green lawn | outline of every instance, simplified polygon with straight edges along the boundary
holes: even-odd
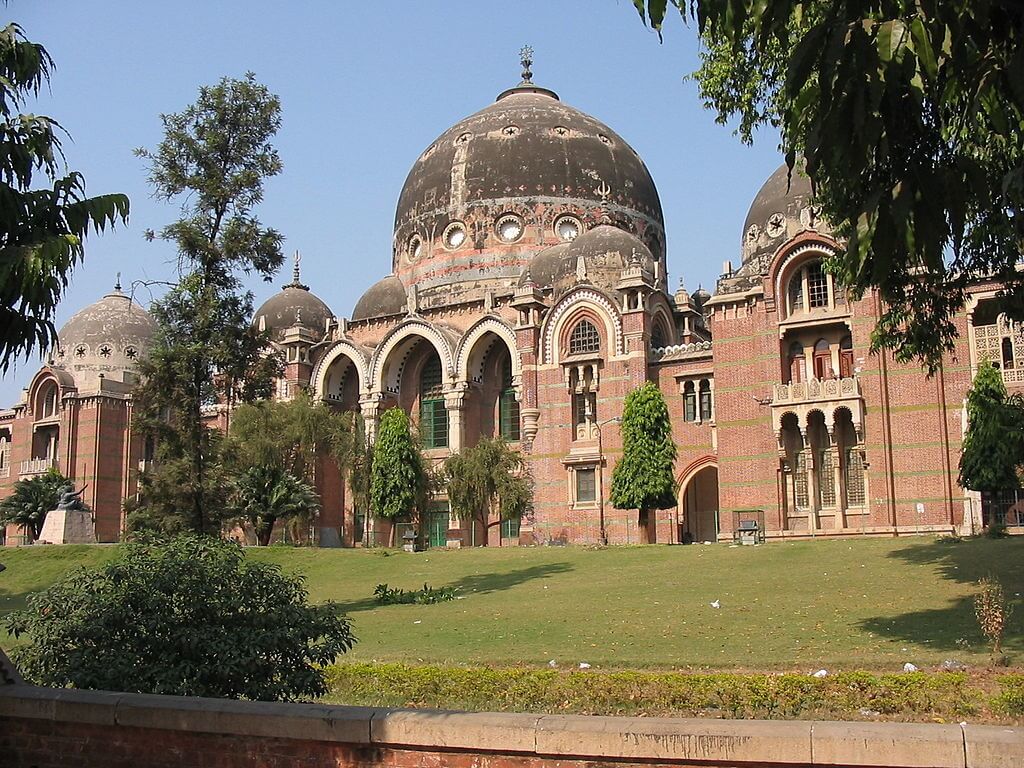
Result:
[[[288,571],[304,574],[313,600],[333,600],[352,620],[359,642],[348,658],[363,661],[545,665],[554,658],[562,669],[585,661],[597,668],[851,669],[897,670],[908,660],[925,667],[953,657],[970,664],[986,663],[987,653],[974,621],[971,599],[977,578],[991,573],[999,577],[1018,607],[1024,590],[1024,539],[976,540],[954,543],[924,538],[819,541],[748,547],[719,545],[583,548],[499,548],[405,554],[391,551],[284,549],[250,550],[252,557],[278,562]],[[76,564],[95,565],[116,554],[113,547],[43,547],[0,550],[8,570],[0,575],[0,614],[24,605],[25,597]],[[383,582],[402,588],[455,585],[463,599],[436,605],[377,606],[372,598],[374,586]],[[1011,618],[1007,649],[1015,665],[1024,659],[1024,611]],[[0,645],[12,640],[0,631]]]

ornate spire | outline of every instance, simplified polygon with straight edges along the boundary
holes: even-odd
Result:
[[[528,45],[524,45],[520,51],[520,60],[523,68],[522,75],[522,83],[532,83],[532,73],[531,68],[533,61],[533,51],[532,47]]]
[[[121,273],[119,270],[116,274],[116,281],[114,286],[114,290],[117,294],[122,292],[121,277]]]
[[[292,282],[284,286],[286,288],[297,288],[305,290],[309,290],[308,286],[301,283],[300,266],[301,257],[300,253],[297,249],[294,254],[293,269],[293,278]]]

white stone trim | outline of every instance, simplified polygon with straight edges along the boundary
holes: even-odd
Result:
[[[794,249],[781,262],[774,277],[775,285],[775,295],[776,307],[780,307],[780,302],[784,305],[786,297],[782,283],[783,277],[788,271],[793,262],[799,260],[808,253],[816,253],[826,257],[834,256],[837,252],[836,248],[824,242],[811,242]],[[784,310],[783,314],[787,317],[789,316]]]
[[[479,341],[488,333],[493,333],[507,345],[510,354],[512,365],[512,376],[515,381],[521,376],[521,361],[514,331],[502,321],[493,317],[485,317],[476,323],[461,339],[456,356],[455,376],[457,381],[469,383],[470,379],[469,366],[471,357]]]
[[[597,310],[604,319],[609,343],[614,346],[614,355],[623,355],[623,335],[621,319],[615,304],[603,294],[593,289],[582,289],[574,292],[555,307],[546,319],[543,337],[544,341],[544,352],[543,359],[545,364],[550,364],[554,361],[555,340],[566,316],[580,305],[588,305]]]
[[[365,392],[369,383],[368,368],[368,362],[364,354],[353,342],[343,339],[334,343],[316,364],[311,375],[312,386],[315,396],[322,399],[325,395],[325,389],[331,365],[340,357],[347,357],[356,368],[359,378],[359,393]]]
[[[369,386],[372,392],[395,392],[401,377],[401,367],[389,376],[391,387],[386,387],[383,378],[383,371],[392,353],[405,341],[413,336],[419,336],[434,346],[441,359],[445,378],[450,380],[453,369],[453,359],[450,343],[440,332],[426,321],[419,319],[412,319],[404,322],[388,333],[377,347],[371,360]]]

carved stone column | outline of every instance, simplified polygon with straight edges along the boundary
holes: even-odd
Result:
[[[458,384],[456,389],[445,392],[445,405],[448,417],[448,446],[451,453],[460,453],[463,443],[463,415],[468,386],[464,384]]]
[[[372,444],[375,440],[380,409],[381,404],[384,398],[383,394],[378,392],[375,392],[363,395],[359,399],[361,413],[364,421],[368,443]]]

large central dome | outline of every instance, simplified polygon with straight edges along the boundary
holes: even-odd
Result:
[[[525,264],[540,250],[570,240],[589,227],[608,221],[640,238],[661,262],[664,258],[664,227],[660,200],[652,179],[640,157],[621,137],[598,120],[562,103],[555,93],[526,81],[500,94],[495,103],[454,125],[433,142],[414,163],[401,193],[396,213],[393,270],[406,286],[413,286],[430,303],[441,303],[448,297],[469,298],[484,291],[514,287]]]

